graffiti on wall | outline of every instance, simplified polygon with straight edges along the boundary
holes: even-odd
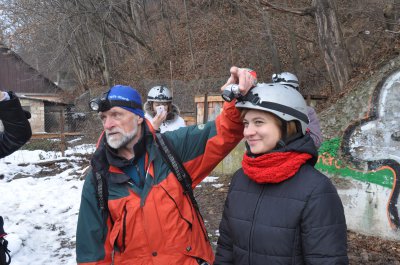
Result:
[[[392,190],[387,205],[387,214],[390,225],[394,229],[400,228],[399,212],[398,203],[400,192],[400,183],[398,178],[400,174],[400,72],[396,71],[380,82],[375,89],[370,99],[368,113],[363,119],[356,121],[348,127],[344,132],[342,138],[335,138],[324,142],[320,149],[320,155],[316,167],[320,170],[330,174],[345,177],[349,177],[361,181],[376,184]]]

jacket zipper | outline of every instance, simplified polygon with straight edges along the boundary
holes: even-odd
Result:
[[[127,213],[126,204],[124,207],[124,213],[122,227],[122,241],[121,252],[124,252],[126,247],[126,242],[125,244],[126,238],[126,221]]]
[[[247,264],[252,264],[251,254],[252,252],[252,239],[254,232],[255,220],[257,213],[259,209],[259,205],[263,194],[265,189],[264,188],[264,184],[261,192],[257,200],[256,206],[253,213],[253,219],[252,224],[250,229],[249,244],[249,263]]]
[[[168,195],[175,205],[181,218],[185,221],[186,221],[189,226],[190,230],[192,230],[192,223],[190,221],[183,217],[183,216],[176,202],[173,198],[164,187],[161,186],[161,187],[166,193]]]

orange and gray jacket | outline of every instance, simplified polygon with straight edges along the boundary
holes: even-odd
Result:
[[[77,229],[77,264],[111,264],[113,255],[114,265],[126,264],[159,265],[173,264],[188,265],[197,265],[196,257],[213,264],[214,256],[204,228],[204,224],[199,218],[188,196],[184,195],[182,186],[163,159],[160,152],[154,143],[154,134],[151,125],[147,123],[140,143],[144,146],[145,166],[145,179],[143,189],[138,188],[120,168],[135,161],[128,161],[116,156],[102,138],[92,160],[92,164],[96,169],[91,171],[86,178],[83,189]],[[192,179],[193,188],[202,181],[221,160],[234,148],[241,139],[243,134],[243,126],[239,119],[240,114],[233,103],[225,103],[223,112],[215,120],[202,125],[185,127],[164,134],[175,150]],[[104,219],[104,213],[100,210],[92,175],[99,172],[107,178],[108,214]]]

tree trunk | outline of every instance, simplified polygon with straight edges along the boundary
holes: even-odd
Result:
[[[187,7],[186,0],[184,0],[184,6],[186,17],[186,22],[188,34],[189,44],[190,51],[192,64],[192,68],[194,71],[195,67],[194,56],[193,52],[192,41],[192,36],[191,31],[189,18],[188,11]]]
[[[383,15],[385,19],[385,24],[386,30],[393,31],[394,31],[394,26],[396,22],[396,13],[394,9],[393,4],[389,3],[390,4],[386,4],[383,10]]]
[[[175,39],[172,32],[172,24],[169,15],[168,15],[166,10],[166,6],[164,5],[168,4],[163,1],[165,0],[161,0],[160,4],[161,6],[161,15],[164,21],[164,23],[163,23],[168,37],[172,47],[174,55],[177,56],[178,52],[177,51],[177,47]]]
[[[297,47],[297,43],[293,23],[293,16],[291,15],[286,15],[286,19],[289,30],[289,37],[291,49],[292,65],[294,72],[300,80],[301,82],[300,67],[300,58],[299,53]],[[283,2],[287,7],[288,1],[288,0],[287,0]]]
[[[394,16],[395,20],[396,21],[394,21],[397,26],[397,22],[398,23],[400,16],[400,0],[394,0],[393,7],[394,5],[395,18]]]
[[[84,91],[87,91],[88,87],[87,86],[86,77],[81,65],[80,59],[78,57],[75,53],[73,48],[69,45],[66,46],[66,47],[69,52],[69,53],[72,58],[72,60],[73,68],[78,79],[78,84],[79,82],[81,89],[82,87]]]
[[[141,19],[139,13],[139,3],[137,3],[134,1],[130,1],[130,4],[132,15],[131,14],[132,21],[135,25],[131,26],[133,27],[134,34],[138,34],[138,31],[141,32],[143,31],[143,27],[141,21]],[[143,57],[141,53],[139,44],[137,42],[136,45],[136,51],[139,57],[141,62],[144,62]]]
[[[109,68],[109,59],[106,43],[105,45],[106,39],[104,35],[103,34],[100,45],[102,54],[104,67],[103,72],[103,76],[104,80],[108,87],[111,87],[111,80]]]
[[[334,92],[341,90],[349,79],[352,68],[348,52],[345,47],[339,22],[338,23],[336,12],[336,5],[334,0],[313,0],[313,5],[316,10],[315,15],[318,31],[318,40],[324,56],[324,60]]]
[[[275,44],[271,30],[270,25],[269,19],[269,15],[268,11],[263,11],[262,13],[263,21],[265,26],[266,36],[266,42],[271,54],[271,58],[272,68],[275,74],[281,72],[281,68],[278,51]]]

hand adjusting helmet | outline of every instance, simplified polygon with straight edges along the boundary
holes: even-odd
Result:
[[[172,94],[170,90],[165,86],[161,85],[162,86],[156,86],[150,89],[150,90],[148,93],[147,99],[148,101],[159,102],[172,102]]]
[[[286,85],[275,83],[258,83],[257,86],[250,90],[244,98],[236,103],[236,107],[240,109],[248,109],[259,110],[269,112],[275,115],[282,120],[283,125],[282,132],[282,140],[286,143],[288,143],[286,136],[286,130],[285,130],[287,122],[294,121],[299,135],[297,137],[305,135],[307,127],[309,122],[306,102],[301,94],[295,89]]]
[[[274,83],[278,83],[290,86],[296,89],[297,91],[299,88],[299,82],[297,76],[289,72],[283,72],[281,73],[272,75],[272,82]]]

